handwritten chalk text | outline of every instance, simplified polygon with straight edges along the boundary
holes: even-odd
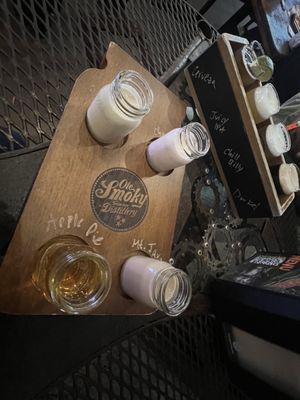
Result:
[[[233,169],[235,173],[238,173],[244,170],[244,167],[240,161],[240,155],[238,152],[234,152],[232,148],[226,148],[223,153],[224,155],[228,157],[228,159],[227,164]]]
[[[162,261],[162,258],[156,246],[157,246],[157,243],[148,243],[143,239],[133,239],[132,245],[131,247],[137,250],[138,250],[142,251],[146,253],[151,257]]]
[[[214,131],[218,132],[219,133],[225,133],[226,131],[226,125],[229,120],[230,119],[220,112],[219,112],[216,110],[212,110],[210,113],[209,117],[211,121],[214,121]]]
[[[102,242],[104,238],[99,235],[98,227],[100,226],[95,222],[88,226],[84,228],[84,219],[79,217],[78,213],[74,213],[65,217],[63,216],[54,218],[51,213],[47,222],[47,226],[46,231],[47,233],[51,231],[67,230],[82,229],[84,233],[85,237],[90,239],[94,245],[99,246]]]
[[[210,73],[204,72],[199,69],[199,66],[195,66],[191,74],[193,78],[199,79],[208,85],[211,85],[215,90],[216,88],[216,84],[215,79]]]
[[[240,202],[245,203],[248,207],[252,209],[253,211],[257,209],[261,204],[260,202],[256,202],[251,199],[247,199],[242,193],[240,190],[241,189],[236,189],[233,193],[233,198],[239,200]]]
[[[164,135],[164,131],[158,126],[156,126],[154,130],[154,136],[156,137],[160,137]]]

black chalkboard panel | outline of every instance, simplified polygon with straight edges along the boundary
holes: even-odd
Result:
[[[217,42],[203,54],[188,67],[186,71],[192,83],[196,104],[199,102],[213,141],[219,160],[218,167],[222,168],[234,203],[239,216],[247,218],[272,216],[265,190],[249,141],[231,85]]]

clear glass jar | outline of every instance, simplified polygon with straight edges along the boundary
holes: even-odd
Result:
[[[177,128],[169,132],[163,136],[151,142],[147,148],[147,160],[152,169],[158,172],[167,172],[177,167],[188,164],[195,159],[205,155],[208,151],[210,147],[210,141],[208,133],[204,126],[196,122],[195,123],[191,123],[181,128]]]
[[[255,122],[260,123],[274,115],[278,113],[280,109],[280,102],[278,94],[275,88],[270,82],[266,84],[255,88],[247,92],[247,97],[252,113]]]
[[[265,134],[265,138],[268,150],[273,156],[277,157],[291,150],[291,140],[290,135],[287,129],[281,122],[277,124],[271,124],[267,126]]]
[[[256,40],[253,40],[250,45],[256,55],[257,59],[253,64],[249,66],[250,69],[257,79],[261,82],[266,82],[270,80],[273,74],[274,70],[274,64],[271,58],[265,54],[265,52],[261,43]]]
[[[89,131],[94,138],[99,142],[105,144],[112,144],[120,141],[127,135],[139,126],[144,116],[150,111],[153,101],[153,93],[149,85],[142,75],[134,71],[129,70],[120,72],[111,83],[101,88],[87,110],[86,120]]]
[[[236,57],[238,66],[243,83],[246,86],[251,85],[254,81],[258,79],[255,73],[255,71],[252,72],[253,66],[258,66],[257,56],[255,52],[252,48],[251,45],[244,45],[237,53]]]
[[[68,313],[75,314],[87,313],[101,304],[107,296],[111,286],[111,270],[107,261],[79,237],[69,235],[65,235],[51,239],[39,249],[36,259],[36,267],[32,277],[34,285],[42,292],[47,301],[54,304],[61,310]]]
[[[272,60],[269,56],[265,55],[260,55],[257,59],[258,66],[254,65],[251,69],[251,70],[258,80],[263,83],[269,81],[272,77],[274,70],[274,64]]]
[[[270,168],[274,183],[277,190],[278,194],[282,194],[289,195],[296,192],[300,191],[300,172],[299,168],[296,164],[292,163],[282,163],[282,164],[271,166]]]
[[[236,56],[238,65],[243,83],[246,86],[250,85],[256,80],[263,82],[270,80],[273,74],[274,70],[274,65],[272,60],[269,56],[265,55],[262,45],[257,41],[253,41],[252,43],[244,46],[239,50]]]
[[[189,277],[185,272],[172,266],[166,262],[153,259],[149,257],[137,255],[129,258],[123,265],[121,273],[121,285],[124,292],[136,301],[143,304],[161,311],[170,316],[175,316],[181,314],[188,306],[190,302],[192,294],[192,289]]]

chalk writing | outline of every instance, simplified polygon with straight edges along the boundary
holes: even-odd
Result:
[[[261,204],[260,202],[256,202],[251,199],[247,199],[242,193],[240,190],[241,189],[236,189],[233,193],[233,198],[234,198],[238,200],[243,203],[244,203],[252,209],[253,211],[257,209]]]
[[[73,214],[75,215],[70,215],[65,218],[66,217],[54,218],[51,213],[47,223],[47,227],[46,232],[50,232],[51,227],[55,230],[58,228],[63,228],[66,224],[67,229],[76,228],[80,228],[83,221],[83,218],[79,218],[77,213]]]
[[[154,136],[156,137],[160,137],[164,135],[164,133],[162,129],[158,126],[156,126],[154,130]]]
[[[238,173],[244,170],[244,167],[239,160],[240,159],[240,155],[238,152],[234,152],[232,148],[226,148],[223,153],[224,155],[228,157],[228,161],[227,164],[233,169],[235,173]]]
[[[144,252],[146,253],[153,258],[158,259],[162,261],[162,258],[156,246],[157,246],[157,243],[153,242],[154,243],[148,243],[143,239],[133,239],[132,245],[131,247]]]
[[[218,112],[217,110],[213,110],[210,112],[209,119],[215,122],[213,130],[220,133],[222,133],[226,132],[226,125],[229,120],[229,118],[225,116],[220,112]]]
[[[94,222],[94,223],[90,225],[90,226],[86,231],[85,236],[87,237],[91,237],[93,244],[99,246],[102,242],[104,238],[102,236],[98,236],[98,223]]]
[[[82,227],[84,234],[87,238],[91,239],[92,243],[97,246],[101,245],[104,238],[99,235],[98,227],[100,226],[95,222],[86,228],[82,226],[84,223],[84,219],[79,217],[77,213],[72,214],[66,217],[62,217],[64,216],[54,218],[51,213],[49,219],[47,222],[46,232],[48,233],[52,230],[57,231],[62,230],[71,230],[78,229]]]
[[[216,84],[215,79],[210,73],[204,72],[199,69],[199,66],[195,66],[191,74],[193,78],[199,79],[207,84],[212,86],[215,90],[216,88]]]

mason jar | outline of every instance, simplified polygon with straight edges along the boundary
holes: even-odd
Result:
[[[270,169],[276,189],[277,189],[278,194],[283,195],[281,194],[289,195],[299,191],[300,189],[300,172],[299,168],[296,164],[292,163],[282,163],[282,164],[271,166]]]
[[[47,301],[54,304],[62,311],[73,314],[87,313],[98,306],[104,301],[108,294],[110,289],[112,280],[110,267],[106,259],[96,252],[85,242],[81,238],[69,235],[65,235],[51,239],[39,249],[36,258],[36,266],[32,277],[35,287],[42,292]]]
[[[253,69],[258,67],[258,57],[253,49],[250,44],[245,45],[236,52],[236,59],[240,74],[242,80],[245,87],[250,85],[258,79],[257,72],[256,74],[257,69]]]
[[[290,135],[286,127],[281,123],[276,124],[269,124],[266,129],[265,134],[265,139],[267,147],[269,151],[274,157],[278,157],[283,154],[291,150],[291,140]]]
[[[122,139],[139,126],[142,121],[144,116],[149,113],[153,102],[153,93],[148,83],[140,73],[130,70],[119,72],[111,83],[102,87],[88,108],[86,118],[88,130],[97,141],[104,144],[110,144],[122,141]]]
[[[158,172],[167,172],[177,167],[185,165],[196,159],[205,155],[208,151],[210,147],[210,141],[208,133],[204,126],[196,122],[195,123],[191,123],[181,128],[176,128],[157,139],[153,141],[148,145],[146,153],[148,162],[152,169]]]
[[[254,40],[251,44],[252,49],[253,49],[257,56],[257,64],[259,65],[254,64],[252,68],[250,67],[257,78],[260,82],[265,82],[269,81],[272,77],[274,70],[274,65],[273,61],[270,57],[266,55],[264,50],[262,44],[256,40]]]
[[[252,113],[254,120],[257,124],[262,122],[266,120],[272,116],[278,113],[280,109],[280,102],[278,94],[275,88],[270,82],[266,84],[255,88],[247,92],[247,97]]]
[[[269,56],[265,55],[264,50],[261,44],[257,41],[253,41],[252,43],[245,45],[236,52],[235,55],[241,78],[245,87],[250,85],[257,81],[265,82],[271,79],[274,69],[274,65],[272,60]]]
[[[188,306],[190,302],[192,294],[192,290],[190,281],[188,275],[183,271],[174,267],[168,263],[145,256],[135,255],[126,260],[122,267],[121,274],[121,286],[123,290],[129,297],[142,304],[161,311],[170,316],[175,316],[181,314]]]

